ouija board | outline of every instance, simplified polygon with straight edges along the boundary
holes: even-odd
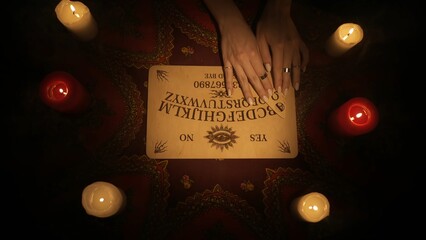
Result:
[[[223,70],[221,66],[190,66],[168,65],[154,65],[149,70],[148,93],[146,152],[149,157],[155,159],[258,159],[295,158],[298,153],[297,131],[294,88],[290,88],[286,96],[277,92],[266,102],[261,98],[257,97],[256,93],[252,88],[252,92],[256,97],[252,105],[245,101],[237,80],[234,76],[234,90],[232,96],[228,96],[226,92]],[[267,80],[272,81],[269,75]]]

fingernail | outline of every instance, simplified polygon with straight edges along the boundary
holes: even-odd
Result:
[[[248,102],[252,107],[253,103],[253,99],[252,98],[248,98]]]
[[[303,73],[306,72],[306,66],[302,68],[302,71]]]
[[[297,82],[297,84],[296,82],[294,87],[297,92],[299,89],[299,82]]]
[[[271,66],[268,62],[267,64],[266,62],[265,67],[268,73],[269,72],[271,71]]]
[[[278,93],[282,93],[281,90],[281,86],[279,86],[277,90]]]
[[[232,94],[231,89],[228,89],[227,92],[228,96],[231,96]]]
[[[268,94],[270,98],[273,94],[273,93],[272,89],[268,89]]]
[[[288,92],[288,88],[285,88],[284,92],[284,96],[286,96]]]
[[[264,96],[262,97],[265,102],[268,102],[269,98],[266,96]]]

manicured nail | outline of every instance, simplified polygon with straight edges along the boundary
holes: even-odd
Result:
[[[294,87],[297,92],[299,89],[299,82],[296,82]]]
[[[252,98],[248,98],[248,102],[250,105],[251,107],[253,104],[253,99]]]
[[[282,93],[281,90],[281,86],[279,86],[277,90],[278,93]]]
[[[284,96],[286,96],[288,92],[288,88],[285,88],[284,92]]]
[[[227,91],[227,95],[230,96],[232,95],[232,93],[231,89],[228,89]]]
[[[268,102],[269,98],[266,96],[264,96],[262,97],[265,102]]]
[[[268,94],[270,98],[273,94],[273,90],[272,89],[268,89]]]
[[[265,67],[268,73],[269,72],[271,71],[271,66],[268,62],[267,64],[266,62]]]

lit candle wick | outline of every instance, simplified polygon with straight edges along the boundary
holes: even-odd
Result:
[[[359,119],[359,118],[363,117],[363,113],[357,113],[355,116],[355,117],[350,117],[350,120],[353,121],[355,120],[355,118]]]
[[[351,28],[349,31],[342,39],[345,40],[354,32],[354,28]]]
[[[61,93],[64,95],[67,95],[67,93],[64,89],[60,88],[59,91]]]
[[[74,6],[72,5],[70,5],[70,8],[73,14],[74,15],[78,18],[80,18],[80,15],[74,11],[76,11],[76,10]]]

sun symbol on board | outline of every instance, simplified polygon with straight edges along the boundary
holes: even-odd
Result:
[[[168,81],[168,72],[164,70],[157,70],[157,79],[161,81]]]
[[[212,126],[211,131],[207,131],[208,135],[205,136],[205,138],[209,139],[209,143],[211,143],[211,146],[221,150],[222,152],[224,149],[228,149],[234,146],[232,145],[236,143],[236,138],[239,138],[238,137],[233,130],[229,127],[225,127],[221,125],[220,127],[218,126],[213,127]]]
[[[289,142],[284,140],[285,141],[280,142],[282,141],[279,141],[279,151],[283,152],[284,153],[291,153],[290,145]]]
[[[154,153],[162,153],[166,151],[167,149],[167,140],[166,142],[158,141],[160,142],[156,142],[154,150]]]

